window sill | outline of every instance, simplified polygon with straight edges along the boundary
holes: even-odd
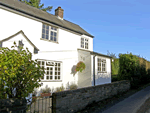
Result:
[[[50,42],[60,44],[57,42],[53,41],[41,38],[39,39],[42,40]]]
[[[101,73],[108,73],[106,71],[104,72],[98,72],[98,74]]]
[[[62,82],[62,80],[41,80],[41,82]]]

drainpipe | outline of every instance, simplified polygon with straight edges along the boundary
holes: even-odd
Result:
[[[95,85],[95,56],[97,55],[93,55],[93,77],[94,87]]]

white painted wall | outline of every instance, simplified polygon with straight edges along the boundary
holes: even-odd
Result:
[[[25,35],[29,38],[32,43],[40,49],[40,51],[47,51],[64,50],[77,50],[77,48],[80,48],[80,43],[81,35],[74,34],[72,33],[59,28],[58,31],[58,44],[56,43],[51,42],[43,40],[41,40],[42,32],[42,22],[39,22],[32,19],[27,18],[17,14],[4,10],[0,8],[0,14],[3,15],[0,19],[0,25],[1,25],[0,29],[1,33],[0,36],[0,40],[4,39],[16,33],[21,30],[25,33]],[[93,38],[91,38],[87,36],[83,35],[85,37],[89,38],[89,50],[93,51]],[[11,16],[11,20],[10,18]]]
[[[3,42],[2,45],[3,47],[7,47],[13,49],[13,48],[10,47],[13,46],[14,46],[14,42],[16,42],[16,45],[19,45],[19,41],[22,41],[23,45],[24,43],[24,48],[28,48],[31,53],[33,54],[34,52],[34,48],[28,41],[28,39],[27,41],[21,33],[16,36],[8,40]],[[16,50],[18,49],[16,48],[14,49]]]
[[[0,12],[1,16],[0,21],[0,40],[2,40],[9,37],[13,35],[21,30],[24,32],[24,33],[33,44],[40,50],[38,54],[33,54],[33,60],[36,59],[44,59],[58,61],[62,61],[62,82],[43,82],[43,86],[41,88],[46,86],[47,85],[54,88],[59,86],[63,83],[66,88],[66,84],[69,82],[75,81],[77,84],[78,78],[78,72],[74,77],[72,73],[71,75],[71,70],[72,66],[77,64],[78,60],[78,55],[77,48],[80,48],[80,42],[81,44],[80,38],[81,40],[81,35],[78,35],[67,31],[60,28],[58,30],[58,43],[55,43],[47,41],[41,40],[42,32],[42,22],[36,21],[32,19],[27,18],[17,14],[7,11],[1,8],[0,7]],[[29,51],[33,53],[33,48],[22,35],[23,34],[19,34],[19,35],[3,43],[3,47],[9,47],[9,48],[13,45],[13,41],[15,41],[17,42],[22,39],[24,44],[24,47],[28,47]],[[93,38],[83,35],[85,37],[89,38],[89,50],[93,51]]]
[[[83,61],[84,62],[86,66],[85,70],[81,71],[83,72],[78,72],[78,84],[79,88],[91,86],[91,57],[90,52],[79,50],[78,51],[78,57],[79,61]]]

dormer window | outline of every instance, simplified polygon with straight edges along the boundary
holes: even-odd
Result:
[[[88,49],[88,43],[89,43],[87,38],[81,38],[81,48]]]
[[[52,27],[45,24],[43,24],[42,31],[42,39],[44,39],[49,40],[54,42],[58,42],[57,35],[57,28],[56,27]]]

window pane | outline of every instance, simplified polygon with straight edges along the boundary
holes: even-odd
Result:
[[[57,79],[57,76],[55,76],[55,79]]]
[[[56,32],[54,32],[54,36],[56,36]]]
[[[55,72],[55,75],[57,75],[57,72]]]
[[[46,35],[42,34],[42,38],[45,38],[45,36]]]
[[[84,41],[84,38],[81,38],[82,41]]]
[[[57,71],[57,67],[55,67],[55,71]]]
[[[58,63],[58,66],[60,66],[60,63]]]
[[[42,65],[44,65],[44,61],[42,61]]]
[[[45,33],[45,29],[42,29],[42,33],[44,34]]]
[[[50,40],[54,41],[53,40],[53,38],[52,35]]]
[[[46,39],[48,39],[48,35],[46,35]]]
[[[52,71],[51,73],[50,71],[50,75],[53,75]]]
[[[58,71],[60,71],[60,68],[58,68]]]
[[[47,36],[49,33],[49,31],[47,29],[46,32]]]
[[[60,76],[58,76],[58,79],[60,79]]]
[[[46,29],[49,29],[49,26],[46,26]]]
[[[49,75],[49,71],[47,71],[47,75]]]
[[[50,28],[53,30],[53,27]]]
[[[58,75],[60,75],[60,72],[58,72]]]
[[[50,69],[51,70],[53,70],[52,66]]]
[[[55,66],[57,66],[57,63],[55,63]]]
[[[50,79],[53,79],[53,76],[50,76]]]
[[[54,37],[54,41],[56,41],[56,37]]]
[[[48,75],[46,79],[49,79],[49,77]]]
[[[40,61],[38,61],[39,66],[40,65]]]
[[[53,32],[51,30],[51,36],[53,36]]]

